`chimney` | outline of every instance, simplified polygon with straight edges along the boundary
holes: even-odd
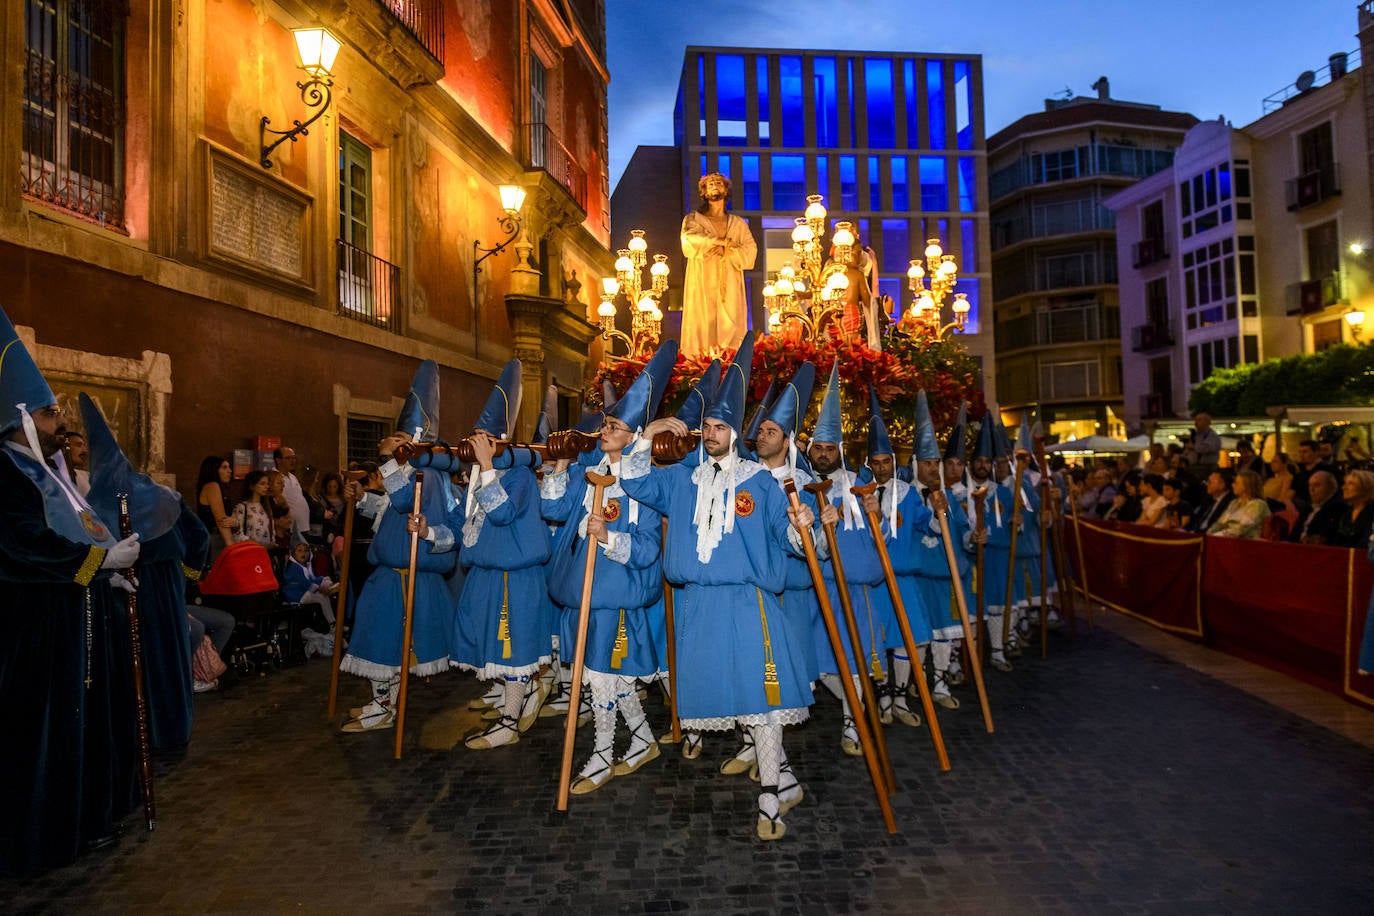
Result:
[[[1347,54],[1344,52],[1337,52],[1329,56],[1329,61],[1330,79],[1333,82],[1343,77],[1347,74]]]
[[[1097,91],[1099,100],[1105,101],[1110,99],[1110,90],[1108,78],[1104,75],[1092,84],[1091,88]]]

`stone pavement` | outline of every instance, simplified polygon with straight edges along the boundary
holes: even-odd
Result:
[[[900,792],[892,799],[900,834],[885,833],[862,761],[839,753],[839,706],[823,696],[810,723],[787,733],[788,753],[807,793],[781,842],[766,845],[754,837],[755,784],[715,773],[734,739],[713,735],[695,763],[672,753],[572,803],[566,816],[554,812],[562,720],[544,719],[517,745],[484,753],[453,746],[477,718],[462,708],[480,687],[456,672],[413,687],[405,760],[391,760],[393,732],[344,736],[323,720],[328,665],[317,661],[198,697],[196,733],[185,755],[158,761],[158,830],[148,835],[134,817],[120,845],[26,882],[0,882],[0,911],[149,912],[818,913],[1368,913],[1374,886],[1374,751],[1098,628],[1073,642],[1053,635],[1049,660],[1026,656],[1010,675],[988,670],[996,733],[985,733],[972,686],[958,689],[964,707],[941,715],[953,770],[939,774],[926,729],[888,729]],[[363,682],[348,677],[343,704],[363,701]],[[578,767],[592,739],[588,727],[579,733]],[[662,706],[650,700],[650,719],[664,722]]]

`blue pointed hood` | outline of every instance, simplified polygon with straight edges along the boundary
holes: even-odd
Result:
[[[778,383],[776,378],[771,381],[762,401],[756,407],[743,435],[743,439],[751,442],[757,440],[759,427],[766,416],[770,406],[777,396]]]
[[[816,424],[811,437],[812,442],[826,442],[843,446],[842,418],[838,371],[838,359],[833,365]]]
[[[876,455],[895,455],[895,451],[890,442],[882,416],[881,406],[876,397],[876,392],[870,387],[870,414],[868,420],[868,455],[870,459]]]
[[[925,389],[919,389],[917,395],[914,422],[915,422],[913,456],[913,460],[940,460],[941,456],[930,413]]]
[[[148,475],[135,471],[98,408],[83,391],[79,396],[79,406],[89,448],[90,470],[90,488],[87,501],[111,531],[119,531],[119,494],[127,494],[132,528],[145,543],[163,535],[175,526],[180,515],[182,502],[179,494],[153,481]]]
[[[557,387],[549,384],[546,390],[532,441],[533,444],[542,444],[547,442],[557,422],[558,405]]]
[[[601,411],[587,411],[584,406],[583,413],[574,429],[580,432],[591,434],[596,434],[603,424],[605,414]]]
[[[607,415],[622,421],[632,430],[642,430],[655,418],[672,373],[678,354],[678,342],[674,338],[663,342],[622,397],[606,410]]]
[[[0,308],[0,437],[6,436],[21,426],[21,417],[16,405],[23,404],[29,413],[56,404],[56,398],[4,311]]]
[[[998,450],[995,432],[995,418],[997,410],[996,405],[988,405],[987,411],[980,427],[973,454],[973,458],[987,458],[995,460],[998,456]]]
[[[944,455],[945,459],[955,458],[967,462],[967,401],[961,401],[960,408],[954,424],[949,434]]]
[[[778,425],[789,438],[795,438],[810,402],[815,380],[815,366],[809,361],[801,364],[792,378],[781,390],[768,408],[763,418],[771,421]]]
[[[478,419],[474,424],[474,429],[483,430],[498,438],[507,439],[513,437],[521,401],[522,386],[521,382],[522,366],[520,359],[511,359],[504,367]]]
[[[707,407],[704,418],[718,420],[730,426],[738,436],[742,434],[746,394],[748,388],[754,351],[754,334],[747,331],[730,365],[724,372],[715,396]]]
[[[1034,449],[1030,430],[1029,419],[1029,411],[1025,410],[1022,414],[1020,427],[1018,433],[1016,444],[1016,449],[1019,451],[1023,450],[1029,453],[1033,453]]]
[[[721,379],[721,361],[714,358],[677,412],[676,417],[681,420],[692,430],[699,429],[705,416],[706,409],[713,399]]]
[[[398,419],[396,429],[412,435],[419,428],[418,442],[437,442],[439,426],[439,369],[435,360],[424,360],[418,368]]]

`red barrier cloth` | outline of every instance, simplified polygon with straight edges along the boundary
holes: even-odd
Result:
[[[1080,537],[1086,589],[1094,601],[1144,620],[1176,634],[1200,639],[1203,635],[1201,588],[1203,536],[1153,528],[1126,523],[1066,519],[1068,541],[1078,553],[1076,537]]]
[[[1301,678],[1339,693],[1345,662],[1345,644],[1354,559],[1365,560],[1349,549],[1243,539],[1208,537],[1204,554],[1204,604],[1208,641],[1215,646]]]

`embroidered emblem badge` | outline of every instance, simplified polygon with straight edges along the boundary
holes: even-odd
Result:
[[[609,499],[602,512],[603,519],[607,522],[614,522],[620,517],[621,513],[620,501],[617,499]]]
[[[750,516],[754,510],[755,506],[754,499],[749,491],[745,490],[736,493],[734,506],[736,516],[742,518]]]

